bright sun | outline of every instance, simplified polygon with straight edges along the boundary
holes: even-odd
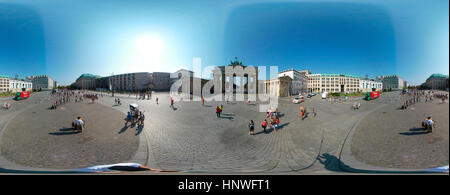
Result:
[[[151,55],[153,54],[151,53],[161,53],[161,52],[163,49],[163,42],[161,38],[159,36],[155,35],[142,35],[135,40],[135,46],[136,52],[141,53],[145,53]]]
[[[134,67],[142,71],[145,70],[155,69],[159,69],[162,65],[162,57],[164,50],[164,43],[162,38],[157,35],[142,35],[137,37],[134,41],[133,48],[134,57],[133,58],[134,63]]]

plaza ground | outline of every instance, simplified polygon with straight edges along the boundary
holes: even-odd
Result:
[[[390,92],[373,101],[365,101],[356,99],[349,101],[326,101],[317,96],[307,100],[301,105],[310,111],[316,110],[317,118],[310,115],[304,120],[299,119],[299,106],[291,103],[292,98],[279,98],[280,130],[263,133],[260,125],[266,114],[259,111],[260,102],[206,102],[204,106],[198,101],[176,101],[174,108],[169,108],[170,98],[168,93],[154,93],[151,100],[137,100],[134,95],[116,94],[114,98],[106,94],[94,104],[85,103],[84,107],[65,109],[74,111],[66,116],[72,120],[74,116],[83,113],[98,113],[85,117],[90,123],[102,123],[97,130],[92,130],[90,125],[86,131],[94,134],[76,134],[57,136],[49,134],[67,126],[67,122],[52,124],[54,129],[34,127],[41,131],[29,132],[31,128],[14,128],[13,121],[6,125],[7,121],[21,120],[25,121],[33,116],[32,112],[24,115],[10,116],[9,111],[1,111],[0,122],[0,139],[1,155],[7,159],[28,167],[63,168],[77,168],[89,164],[105,164],[117,162],[136,162],[157,170],[166,170],[197,174],[208,173],[296,174],[315,174],[346,173],[339,164],[358,170],[375,167],[379,169],[411,170],[421,170],[439,166],[448,165],[448,101],[443,106],[436,101],[432,103],[419,103],[405,111],[396,109],[401,105],[402,99],[398,92]],[[33,158],[35,162],[26,162],[32,150],[27,148],[33,145],[38,150],[50,151],[52,139],[61,139],[57,149],[52,154],[66,150],[78,150],[82,148],[92,152],[83,157],[74,156],[70,159],[63,156],[56,159],[70,161],[69,166],[58,166],[51,155]],[[129,103],[137,103],[146,115],[145,126],[140,134],[136,127],[124,128],[123,122]],[[48,103],[43,94],[39,100],[39,94],[23,102],[13,102],[12,112],[28,112],[34,109],[42,110]],[[416,133],[415,129],[424,118],[424,114],[433,116],[438,122],[438,129],[432,134]],[[247,124],[251,120],[255,120],[255,136],[249,136]],[[215,114],[215,107],[224,105],[223,117],[217,118]],[[355,101],[361,102],[361,110],[350,109]],[[123,105],[115,106],[113,100],[119,96]],[[95,138],[82,143],[78,142],[82,136]],[[22,143],[28,144],[28,147],[14,146]],[[125,149],[118,147],[114,148],[115,143],[118,146],[126,145]],[[159,105],[155,100],[157,96],[159,100]],[[31,138],[22,138],[28,134]]]

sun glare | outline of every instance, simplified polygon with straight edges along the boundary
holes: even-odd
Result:
[[[163,42],[161,38],[159,36],[155,35],[145,35],[137,38],[135,42],[135,46],[136,52],[150,55],[160,53],[163,49]]]
[[[134,41],[133,55],[134,67],[135,68],[148,70],[153,69],[151,70],[158,69],[162,64],[162,56],[164,49],[164,44],[163,40],[160,36],[156,35],[142,35],[137,37]]]

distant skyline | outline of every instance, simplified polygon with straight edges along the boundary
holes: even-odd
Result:
[[[350,0],[318,1],[288,0],[282,2],[270,0],[237,0],[221,1],[187,0],[175,1],[169,0],[141,1],[137,0],[123,1],[96,1],[68,0],[63,2],[52,0],[0,0],[0,75],[18,76],[22,78],[32,75],[49,75],[61,84],[68,85],[84,73],[106,76],[130,72],[173,72],[181,68],[192,69],[192,58],[201,57],[203,66],[226,65],[237,56],[245,65],[266,66],[278,65],[280,71],[292,68],[299,70],[308,69],[315,73],[332,73],[357,75],[363,77],[367,75],[371,78],[382,75],[398,75],[415,86],[422,83],[432,74],[437,73],[449,75],[449,55],[449,0],[370,0],[362,1]]]

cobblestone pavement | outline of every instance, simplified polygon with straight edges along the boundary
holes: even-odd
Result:
[[[2,157],[14,164],[21,166],[36,168],[67,169],[71,169],[103,164],[111,164],[125,161],[131,158],[137,150],[139,140],[135,133],[130,131],[126,132],[122,132],[123,122],[123,114],[116,110],[96,103],[92,104],[87,101],[76,103],[68,103],[63,106],[59,106],[57,110],[53,110],[47,109],[51,104],[46,93],[34,94],[29,99],[18,102],[13,102],[12,109],[1,111],[3,120],[9,120],[8,126],[1,131],[0,150]],[[78,115],[85,119],[87,128],[81,133],[72,130],[71,123]]]
[[[148,143],[149,156],[147,166],[158,169],[197,172],[207,172],[220,173],[233,172],[256,173],[260,172],[271,173],[293,173],[301,171],[303,173],[328,173],[334,169],[327,169],[326,164],[331,161],[318,158],[326,154],[333,159],[338,156],[342,145],[349,130],[364,113],[368,113],[381,106],[396,100],[396,96],[389,96],[370,102],[360,100],[348,101],[333,101],[323,100],[316,96],[304,102],[302,106],[307,108],[310,113],[314,107],[318,116],[314,118],[311,113],[304,121],[299,118],[299,105],[291,104],[291,98],[281,98],[279,104],[279,110],[281,114],[280,123],[282,127],[278,132],[262,133],[261,122],[266,114],[258,112],[259,103],[231,102],[207,102],[204,106],[199,102],[175,102],[175,109],[169,108],[170,100],[168,93],[153,94],[152,100],[138,100],[133,96],[116,94],[123,102],[122,106],[113,107],[123,112],[127,112],[129,103],[138,103],[141,108],[146,111],[146,125],[144,130]],[[255,121],[257,135],[249,137],[247,125],[250,119]],[[224,105],[223,117],[218,119],[215,115],[215,107]],[[114,98],[105,96],[100,103],[112,106]],[[357,111],[351,110],[351,105],[356,101],[361,102],[361,109]],[[154,100],[159,97],[159,104]]]
[[[449,114],[449,107],[448,102],[442,104],[440,99],[432,102],[420,102],[411,106],[406,110],[398,109],[402,104],[400,100],[397,104],[392,104],[386,105],[370,114],[362,120],[355,132],[351,146],[352,155],[358,160],[374,166],[393,168],[412,169],[416,169],[431,168],[449,164],[449,124],[448,120]],[[437,121],[436,128],[433,133],[426,133],[421,126],[421,122],[425,120],[427,116],[432,116],[433,120]],[[401,99],[406,99],[406,96]]]
[[[345,173],[340,167],[343,147],[351,139],[347,139],[350,132],[355,133],[360,126],[364,129],[364,120],[368,115],[381,109],[385,106],[396,105],[400,98],[397,92],[383,94],[378,100],[366,101],[356,98],[348,101],[330,100],[322,100],[320,96],[309,98],[300,106],[306,107],[310,113],[304,121],[299,118],[299,105],[291,103],[292,98],[279,98],[280,121],[281,129],[276,132],[271,130],[267,133],[262,133],[261,122],[265,117],[265,113],[258,112],[260,102],[252,102],[248,104],[244,102],[206,102],[204,106],[198,101],[176,101],[174,108],[170,108],[170,97],[168,93],[154,93],[151,100],[137,100],[134,95],[115,94],[114,98],[106,94],[97,103],[121,111],[123,116],[129,109],[128,105],[136,102],[146,115],[145,126],[139,136],[138,152],[127,162],[141,162],[147,166],[155,169],[187,172],[192,174],[213,173],[226,174],[230,173],[279,174],[314,174]],[[255,136],[249,136],[247,124],[251,120],[255,120]],[[222,117],[216,118],[215,108],[220,105],[224,106]],[[357,111],[350,109],[354,102],[361,102],[361,108]],[[120,97],[123,105],[113,105],[116,97]],[[127,128],[124,132],[136,132],[136,128]],[[314,107],[318,117],[313,117],[311,113]],[[368,134],[366,139],[371,138],[372,134]],[[157,96],[159,100],[159,105],[155,100]]]

